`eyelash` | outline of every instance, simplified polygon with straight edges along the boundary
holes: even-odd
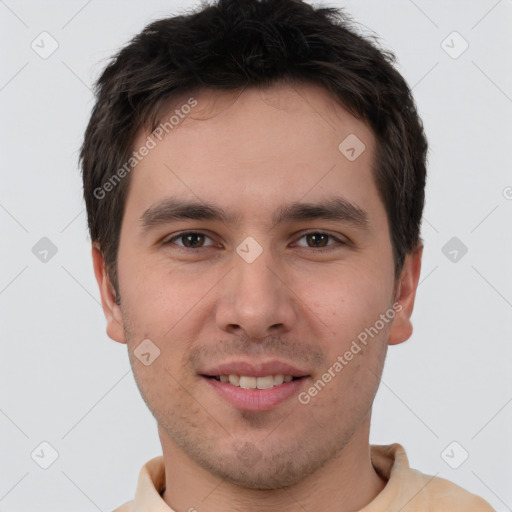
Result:
[[[313,247],[301,246],[299,247],[312,249],[316,252],[326,252],[332,250],[338,246],[346,246],[348,243],[333,235],[327,232],[321,231],[310,231],[302,234],[298,239],[299,240],[309,235],[325,235],[331,239],[335,240],[338,244],[330,244],[324,247]],[[163,245],[176,245],[180,249],[188,252],[196,250],[205,249],[212,246],[208,246],[196,248],[190,248],[180,245],[174,244],[174,240],[180,239],[188,235],[201,235],[211,239],[207,234],[199,231],[184,231],[163,242]]]

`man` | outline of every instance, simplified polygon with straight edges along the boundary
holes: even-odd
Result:
[[[447,481],[411,470],[401,445],[369,446],[370,415],[388,346],[408,340],[422,254],[420,227],[424,196],[427,143],[407,84],[392,66],[392,57],[355,33],[340,12],[291,0],[222,0],[193,13],[154,22],[122,49],[98,80],[96,103],[80,151],[95,273],[99,286],[110,338],[128,346],[131,364],[142,396],[157,421],[164,456],[151,459],[140,472],[135,498],[117,511],[356,511],[493,510],[484,500]]]

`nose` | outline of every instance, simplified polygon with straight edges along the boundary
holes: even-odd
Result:
[[[224,278],[221,287],[221,293],[216,311],[216,319],[217,327],[223,331],[232,334],[244,334],[252,339],[263,339],[269,336],[282,334],[291,330],[297,320],[298,304],[297,296],[287,284],[285,272],[282,266],[272,258],[269,250],[264,250],[257,259],[249,263],[237,254],[233,256],[233,268]]]

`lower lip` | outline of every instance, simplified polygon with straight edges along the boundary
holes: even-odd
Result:
[[[206,382],[210,386],[225,399],[238,409],[249,411],[260,411],[271,410],[288,399],[299,394],[300,388],[303,387],[307,377],[300,378],[271,388],[262,390],[256,389],[246,389],[222,382],[212,378],[202,377]]]

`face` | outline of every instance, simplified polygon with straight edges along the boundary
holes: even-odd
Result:
[[[162,444],[170,450],[179,450],[193,463],[226,480],[250,488],[273,489],[298,482],[333,459],[369,426],[369,417],[388,343],[404,341],[410,334],[409,318],[419,271],[419,257],[405,259],[403,286],[396,286],[388,220],[370,171],[376,143],[371,130],[337,104],[323,89],[315,86],[281,84],[263,90],[247,89],[240,93],[204,92],[193,97],[197,103],[179,125],[154,146],[132,172],[120,237],[118,272],[121,307],[113,302],[98,250],[94,256],[111,338],[127,343],[134,374],[143,397],[158,422]],[[147,132],[134,143],[138,149],[147,139]],[[349,135],[351,144],[339,147]]]

